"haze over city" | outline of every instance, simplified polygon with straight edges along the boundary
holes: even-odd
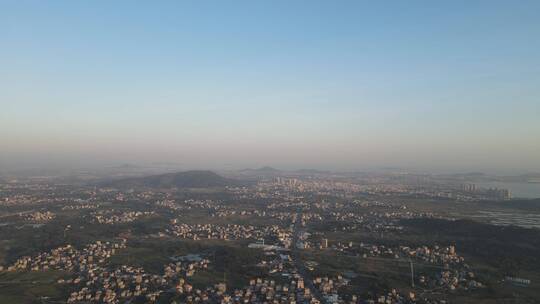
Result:
[[[268,165],[283,169],[315,168],[347,171],[391,167],[437,172],[481,171],[501,174],[540,172],[540,18],[538,1],[450,1],[443,3],[410,1],[388,4],[353,1],[235,1],[134,3],[127,1],[2,1],[0,8],[0,171],[24,168],[75,168],[129,164],[173,163],[183,168],[238,169]]]
[[[132,1],[0,0],[0,304],[540,304],[540,1],[478,1],[244,0],[210,1],[176,0]]]

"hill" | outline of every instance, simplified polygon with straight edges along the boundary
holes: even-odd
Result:
[[[266,167],[255,168],[257,169],[249,168],[241,170],[240,171],[240,172],[249,173],[279,173],[282,171],[268,166],[264,166]]]
[[[158,188],[203,188],[222,187],[239,184],[238,181],[223,177],[211,171],[197,170],[189,171],[156,175],[141,177],[136,177],[117,180],[109,182],[105,185],[120,188],[131,188],[135,187]]]
[[[314,175],[323,174],[327,174],[331,173],[330,171],[326,171],[314,169],[300,169],[293,172],[305,175]]]
[[[250,168],[244,169],[239,171],[241,174],[249,176],[259,176],[257,177],[266,176],[266,177],[273,176],[278,176],[286,172],[267,166],[263,167],[254,169]]]

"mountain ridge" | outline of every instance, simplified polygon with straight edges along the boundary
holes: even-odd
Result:
[[[241,182],[239,181],[227,178],[208,170],[192,170],[186,171],[146,176],[126,178],[107,182],[106,185],[109,186],[123,188],[131,187],[158,188],[209,188],[230,186],[239,184]]]

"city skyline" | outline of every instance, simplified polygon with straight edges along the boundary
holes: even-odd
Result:
[[[142,3],[5,1],[0,4],[0,135],[1,141],[0,170],[27,168],[81,168],[129,163],[172,162],[184,168],[238,169],[268,165],[282,169],[312,168],[349,171],[385,167],[395,167],[428,171],[517,173],[540,172],[540,32],[539,3],[535,1],[493,1],[434,3],[417,1],[380,4],[345,1],[337,3],[312,1],[278,2],[178,2]]]

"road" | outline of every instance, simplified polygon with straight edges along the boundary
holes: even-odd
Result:
[[[313,280],[310,275],[305,265],[300,256],[300,249],[298,249],[296,245],[300,237],[301,229],[301,210],[297,214],[296,220],[294,224],[293,239],[293,243],[291,251],[291,255],[293,262],[297,269],[299,275],[303,278],[305,287],[309,288],[313,297],[322,303],[327,304],[326,300],[324,298],[318,288],[314,285]]]

